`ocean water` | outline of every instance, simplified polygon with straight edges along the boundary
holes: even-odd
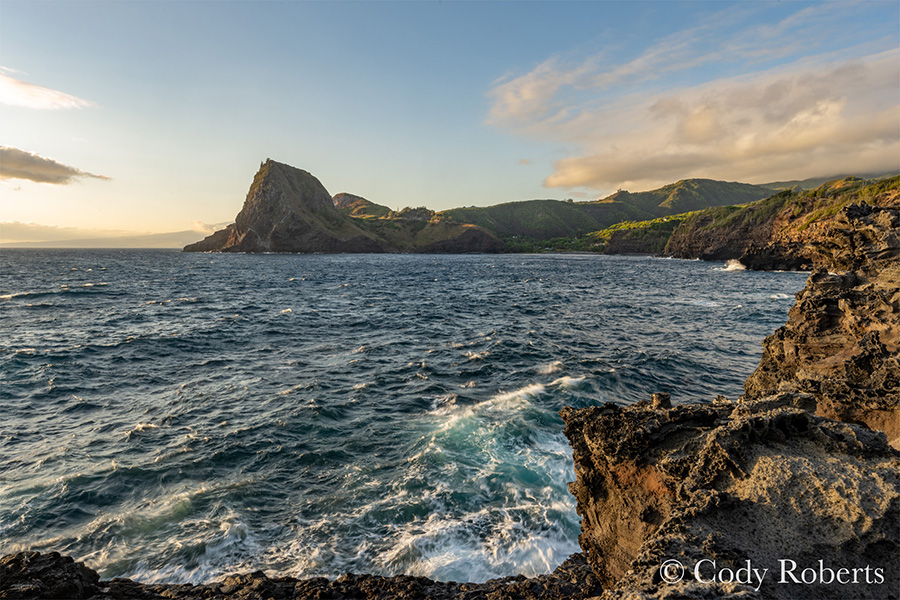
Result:
[[[303,577],[357,572],[422,575],[441,580],[482,581],[499,575],[548,573],[578,548],[579,519],[566,484],[575,478],[558,411],[565,405],[581,407],[608,402],[631,403],[662,390],[679,402],[704,402],[721,393],[734,398],[759,359],[762,339],[783,323],[805,274],[740,271],[720,263],[585,255],[438,256],[410,255],[213,255],[162,251],[2,250],[0,265],[0,551],[55,550],[85,561],[105,578],[124,576],[147,582],[204,582],[233,571],[260,570]]]

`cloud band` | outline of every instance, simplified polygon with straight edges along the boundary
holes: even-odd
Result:
[[[65,185],[81,178],[94,178],[104,180],[110,180],[107,176],[93,174],[26,151],[11,147],[0,146],[0,179],[20,179],[49,184]]]

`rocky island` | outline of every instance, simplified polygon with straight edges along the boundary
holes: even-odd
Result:
[[[119,579],[102,582],[95,571],[60,554],[17,553],[0,560],[0,598],[160,599],[165,598],[299,599],[303,598],[509,599],[664,598],[887,599],[900,597],[900,278],[900,207],[850,203],[837,212],[805,248],[816,270],[798,295],[787,324],[765,340],[762,361],[745,383],[745,395],[735,400],[719,397],[706,404],[674,404],[666,393],[627,407],[611,403],[587,409],[564,409],[565,432],[573,449],[576,481],[569,484],[582,517],[581,552],[547,576],[501,578],[481,584],[439,582],[408,576],[384,577],[348,574],[335,580],[271,577],[261,572],[231,576],[205,585],[154,585]],[[267,236],[239,225],[219,238],[245,249],[278,240],[278,222],[271,217]],[[335,224],[329,235],[361,246],[377,239]]]
[[[262,163],[254,178],[242,208],[231,225],[183,249],[188,252],[359,253],[406,252],[432,253],[437,252],[467,253],[472,252],[489,253],[505,251],[506,247],[496,236],[477,226],[446,221],[434,216],[411,213],[391,215],[388,209],[349,194],[340,194],[333,198],[317,178],[303,170],[269,159]],[[378,207],[375,211],[365,211],[370,207]]]

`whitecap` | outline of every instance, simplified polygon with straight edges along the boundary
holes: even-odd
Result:
[[[550,363],[542,366],[538,368],[538,372],[542,374],[551,374],[560,371],[564,366],[562,361],[557,360]]]
[[[690,302],[690,304],[697,306],[712,308],[713,307],[719,307],[720,303],[714,301],[706,300],[698,300]]]
[[[573,377],[565,376],[555,380],[550,384],[551,386],[568,387],[574,387],[585,381],[585,377]]]
[[[542,394],[545,390],[545,386],[541,384],[532,384],[511,392],[501,393],[493,398],[481,404],[483,405],[492,404],[502,406],[508,406],[523,403],[528,401],[528,399]]]
[[[728,271],[746,271],[746,266],[742,264],[739,260],[735,259],[730,259],[725,263],[725,267],[721,270]]]
[[[125,436],[129,437],[136,433],[147,431],[160,428],[158,425],[150,423],[138,423],[132,427],[132,428],[125,432]]]

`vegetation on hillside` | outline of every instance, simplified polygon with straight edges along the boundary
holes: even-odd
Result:
[[[475,225],[495,233],[513,253],[584,252],[665,254],[670,240],[687,236],[715,236],[727,231],[749,243],[761,235],[768,236],[777,218],[790,221],[786,226],[801,231],[818,221],[830,218],[850,202],[871,202],[880,194],[900,187],[900,175],[886,179],[876,180],[848,177],[827,182],[813,190],[803,191],[798,186],[772,194],[772,190],[750,185],[706,180],[684,180],[648,192],[632,193],[622,190],[601,201],[580,203],[549,200],[514,202],[487,207],[458,208],[437,213],[423,207],[393,211],[358,197],[340,206],[373,233],[402,244],[424,235],[430,242],[440,239],[444,232],[436,223]],[[669,214],[677,207],[702,207]]]
[[[633,193],[621,190],[605,199],[593,202],[567,202],[552,200],[537,200],[507,203],[489,207],[473,207],[452,209],[439,214],[458,222],[478,225],[502,237],[516,251],[529,251],[533,248],[568,246],[567,250],[596,246],[596,240],[562,242],[561,238],[578,238],[624,221],[645,221],[708,207],[744,203],[763,198],[771,194],[771,190],[748,184],[689,178],[652,191]]]

